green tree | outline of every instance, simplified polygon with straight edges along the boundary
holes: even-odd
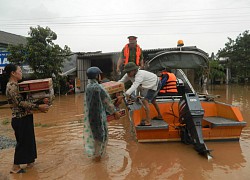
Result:
[[[244,79],[249,76],[250,68],[250,35],[248,30],[240,34],[239,34],[235,40],[228,38],[229,42],[226,43],[224,48],[219,50],[217,54],[218,57],[228,57],[230,60],[228,64],[227,65],[231,70],[233,76],[242,79]]]
[[[209,81],[210,79],[211,84],[215,83],[214,82],[214,80],[218,79],[225,78],[225,69],[223,65],[219,63],[219,60],[215,56],[213,52],[209,58],[208,57],[209,61],[208,67],[210,68],[204,68],[206,69],[200,68],[199,70],[195,71],[196,75],[199,79],[199,82],[201,79],[199,78],[203,78],[207,77]]]
[[[213,59],[209,61],[209,77],[211,81],[212,85],[214,81],[214,80],[218,79],[225,78],[225,73],[223,65],[220,64],[218,60]]]
[[[9,61],[14,63],[18,65],[21,65],[26,63],[26,53],[24,52],[27,52],[26,47],[25,45],[21,44],[15,46],[14,45],[10,45],[8,48],[8,51],[12,53],[8,55],[8,59]]]
[[[48,27],[44,28],[39,26],[36,28],[30,27],[30,32],[28,33],[31,37],[27,37],[27,43],[24,45],[16,45],[18,46],[13,45],[9,46],[8,50],[10,53],[8,60],[13,63],[20,64],[26,64],[30,66],[33,70],[33,74],[34,78],[45,78],[52,77],[52,74],[58,79],[61,72],[63,66],[63,62],[66,60],[70,53],[70,48],[66,44],[63,50],[59,45],[52,42],[58,38],[55,32],[54,32]]]

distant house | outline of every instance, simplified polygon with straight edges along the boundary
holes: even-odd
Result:
[[[27,41],[26,37],[6,32],[0,30],[0,52],[4,52],[7,51],[8,45],[12,45],[25,44],[27,43]]]
[[[120,54],[120,52],[113,52],[103,53],[100,51],[96,51],[98,52],[90,52],[86,53],[82,52],[83,53],[77,53],[77,62],[76,66],[77,72],[77,78],[79,79],[80,83],[80,92],[84,92],[86,88],[88,80],[86,73],[87,69],[92,66],[96,66],[100,68],[101,69],[103,73],[110,73],[112,77],[111,80],[117,80],[117,75],[115,71],[116,70],[117,62],[119,58]],[[144,50],[142,52],[144,57],[144,61],[146,61],[150,59],[152,54],[165,50],[174,50],[177,48],[160,48],[156,49],[152,49]]]
[[[76,66],[77,72],[77,76],[79,83],[79,88],[80,92],[84,92],[86,88],[88,80],[87,75],[86,77],[86,72],[89,67],[95,66],[99,67],[102,71],[103,73],[107,73],[111,75],[110,81],[111,80],[118,80],[118,76],[116,72],[117,61],[118,61],[121,52],[113,52],[103,53],[100,51],[96,51],[98,52],[85,52],[77,53]],[[162,51],[179,51],[180,47],[174,47],[172,48],[167,48],[147,49],[143,49],[142,54],[143,52],[144,60],[145,62],[149,60],[158,53]],[[181,47],[181,49],[184,50],[190,50],[200,52],[204,54],[206,54],[205,52],[199,49],[195,46],[187,46],[185,47]],[[187,71],[188,73],[190,78],[191,84],[194,80],[194,72],[193,70]]]
[[[26,37],[2,31],[0,31],[0,92],[2,91],[4,94],[5,89],[4,87],[5,81],[2,75],[2,72],[4,68],[9,62],[7,58],[7,56],[9,53],[7,50],[8,46],[11,45],[26,44],[27,42],[27,41]]]

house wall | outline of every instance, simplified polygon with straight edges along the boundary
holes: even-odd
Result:
[[[116,68],[117,61],[119,57],[119,54],[117,53],[111,53],[109,54],[103,54],[99,56],[98,55],[94,56],[90,56],[86,55],[87,56],[82,55],[78,55],[77,58],[77,76],[80,80],[81,85],[80,90],[80,92],[85,92],[86,87],[88,82],[88,79],[86,75],[86,72],[89,67],[95,66],[99,67],[102,71],[104,73],[112,73],[116,70],[115,66]]]
[[[89,67],[90,67],[91,63],[91,61],[87,59],[84,60],[80,58],[77,58],[77,76],[80,80],[81,85],[80,88],[80,92],[85,92],[86,84],[87,86],[88,79],[86,75],[86,72]]]

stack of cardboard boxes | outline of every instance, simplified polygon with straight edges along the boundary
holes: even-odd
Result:
[[[124,90],[125,92],[124,84],[120,82],[110,81],[111,82],[102,83],[102,84],[106,90],[110,95],[113,102],[115,106],[117,111],[119,111],[119,112],[121,116],[121,118],[125,116],[126,116],[126,111],[125,109],[121,109],[120,106],[119,97],[120,99],[123,95]],[[108,115],[107,118],[108,121],[111,121],[115,119],[114,115]]]
[[[19,84],[19,93],[23,95],[27,101],[31,102],[35,104],[46,104],[51,105],[54,99],[54,96],[53,83],[51,78],[46,78],[48,79],[41,79],[24,81],[20,83]]]

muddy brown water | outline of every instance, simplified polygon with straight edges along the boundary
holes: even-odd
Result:
[[[129,121],[125,118],[115,121],[109,122],[109,140],[105,157],[98,163],[94,162],[83,155],[83,149],[82,133],[83,127],[82,119],[83,113],[83,96],[82,94],[57,97],[52,107],[48,113],[35,114],[35,128],[38,152],[38,156],[35,166],[24,174],[14,175],[9,174],[13,159],[14,148],[5,149],[0,152],[0,179],[13,179],[34,180],[41,179],[52,180],[56,179],[77,180],[101,180],[118,179],[116,180],[145,179],[221,179],[245,180],[250,179],[250,130],[249,126],[250,122],[250,114],[249,110],[250,96],[250,86],[230,85],[232,86],[220,85],[209,88],[209,93],[220,95],[219,101],[230,103],[239,106],[248,125],[243,131],[239,142],[207,142],[208,149],[212,149],[213,159],[209,161],[196,153],[191,145],[185,145],[179,142],[157,143],[139,143],[135,142],[131,135],[130,126]],[[0,108],[0,134],[14,138],[13,132],[9,124],[3,126],[2,122],[10,119],[10,110],[7,108]]]

